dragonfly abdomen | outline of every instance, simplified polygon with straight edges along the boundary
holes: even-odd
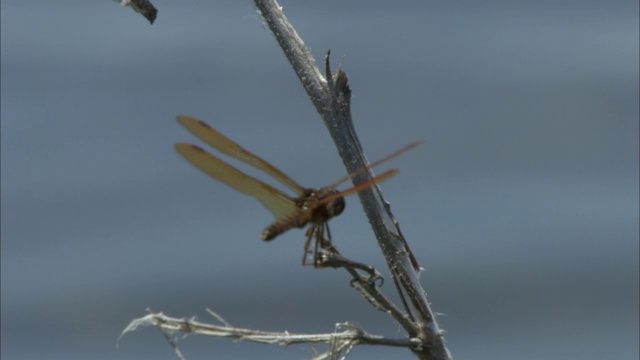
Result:
[[[293,228],[301,228],[305,226],[310,221],[311,217],[303,212],[294,212],[294,213],[283,218],[278,220],[270,225],[261,233],[260,238],[266,241],[272,240],[279,235]]]

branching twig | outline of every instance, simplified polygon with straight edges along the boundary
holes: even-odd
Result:
[[[154,326],[159,327],[173,347],[177,354],[181,354],[175,343],[170,336],[177,332],[229,338],[258,343],[283,346],[287,346],[295,344],[328,344],[329,352],[314,356],[314,359],[337,358],[335,354],[343,354],[349,351],[353,346],[358,344],[379,345],[399,347],[411,347],[411,340],[405,339],[392,339],[381,336],[368,334],[354,324],[348,323],[337,324],[335,332],[326,334],[298,334],[286,332],[277,332],[261,331],[234,327],[225,322],[221,325],[214,325],[198,321],[194,319],[174,318],[161,313],[154,313],[150,312],[147,316],[133,320],[123,331],[121,337],[125,334],[136,330],[141,327]]]
[[[343,268],[350,273],[353,279],[349,284],[357,291],[375,308],[389,314],[399,323],[406,328],[412,326],[412,320],[398,308],[381,292],[376,284],[377,279],[383,280],[380,274],[375,268],[344,258],[335,248],[333,251],[324,253],[322,265],[337,268]],[[358,270],[366,272],[368,276],[363,278]]]
[[[366,166],[368,162],[363,152],[351,119],[350,106],[350,92],[346,74],[340,70],[331,76],[327,60],[327,79],[323,77],[312,55],[294,29],[275,0],[253,0],[288,59],[329,131],[336,145],[348,172],[352,173]],[[410,337],[421,339],[421,346],[412,349],[416,355],[424,359],[443,360],[450,359],[450,355],[444,344],[443,333],[439,328],[418,278],[418,266],[390,210],[389,203],[385,200],[379,186],[359,192],[359,196],[394,279],[402,298],[407,300],[407,310],[412,321],[403,325]],[[353,178],[353,183],[359,183],[373,178],[371,170]]]

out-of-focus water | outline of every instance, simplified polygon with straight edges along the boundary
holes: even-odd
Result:
[[[257,238],[272,217],[259,203],[201,175],[172,151],[174,141],[196,141],[174,121],[177,114],[198,116],[308,186],[325,186],[345,173],[327,133],[275,41],[248,2],[154,2],[160,11],[153,27],[132,11],[108,1],[2,1],[1,22],[2,358],[11,359],[174,359],[173,352],[155,328],[126,335],[116,349],[117,338],[130,320],[144,315],[146,307],[175,316],[211,320],[204,308],[212,308],[236,326],[266,330],[314,333],[331,332],[336,322],[354,321],[373,333],[397,337],[405,336],[389,317],[372,309],[349,287],[346,273],[300,267],[304,231],[293,231],[268,244]],[[368,158],[374,160],[417,138],[427,143],[380,168],[399,167],[400,175],[381,185],[404,232],[423,267],[422,281],[447,337],[449,348],[457,359],[638,359],[638,3],[633,1],[591,2],[564,1],[542,2],[422,2],[340,1],[306,2],[282,1],[285,11],[319,61],[330,47],[336,64],[342,59],[353,89],[353,117]],[[277,348],[192,336],[178,341],[188,359],[310,358],[314,352],[306,347]],[[333,238],[344,255],[384,268],[384,262],[355,196],[342,216],[332,221]],[[353,350],[352,359],[412,358],[409,351],[363,347]]]

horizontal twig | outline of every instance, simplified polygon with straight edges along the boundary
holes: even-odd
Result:
[[[194,319],[176,318],[168,316],[161,312],[157,313],[150,312],[147,316],[132,320],[121,334],[120,339],[127,333],[135,331],[141,327],[156,326],[167,336],[178,332],[182,333],[231,338],[238,340],[272,345],[287,346],[295,344],[328,344],[329,352],[316,355],[313,359],[323,359],[329,354],[344,354],[350,351],[354,345],[379,345],[410,348],[421,341],[417,339],[396,339],[367,333],[353,323],[338,323],[334,332],[318,334],[305,334],[291,333],[287,331],[278,332],[264,331],[234,327],[214,312],[207,310],[223,325],[217,325],[203,322]],[[168,339],[177,351],[175,344]]]

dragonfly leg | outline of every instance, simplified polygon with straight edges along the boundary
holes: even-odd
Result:
[[[303,267],[311,264],[307,264],[307,259],[309,255],[311,252],[309,249],[311,242],[311,240],[315,232],[315,226],[312,224],[309,228],[305,234],[307,238],[305,242],[303,256],[302,263]],[[314,261],[314,266],[315,264],[315,259]]]

